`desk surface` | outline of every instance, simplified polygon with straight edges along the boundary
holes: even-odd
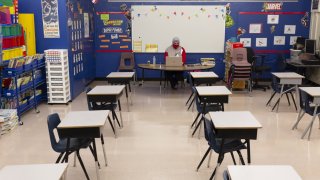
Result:
[[[132,78],[134,76],[134,72],[112,72],[106,77],[109,78]]]
[[[175,67],[170,66],[168,67],[163,64],[155,64],[157,65],[149,64],[138,64],[138,67],[145,69],[155,70],[168,71],[185,71],[200,70],[211,69],[215,66],[213,65],[197,65],[191,66],[193,65],[186,66],[188,65],[183,66]]]
[[[251,112],[247,111],[227,111],[225,112],[209,112],[209,114],[216,129],[253,129],[262,128],[262,125],[256,119],[252,114]]]
[[[96,127],[103,127],[105,124],[107,118],[110,111],[108,110],[100,110],[98,111],[75,111],[69,112],[66,116],[61,122],[57,127],[62,129],[65,128],[77,128]]]
[[[231,179],[232,180],[285,180],[283,179],[292,180],[302,180],[301,178],[294,169],[293,167],[286,165],[247,165],[245,166],[228,166],[228,172]]]
[[[118,95],[124,90],[125,86],[126,85],[113,85],[115,86],[108,85],[104,85],[102,86],[98,86],[94,87],[91,91],[86,94],[89,95]]]
[[[273,75],[281,79],[281,78],[294,79],[301,78],[301,79],[305,77],[301,75],[294,72],[278,72],[276,73],[272,73]]]
[[[314,97],[319,97],[320,95],[320,87],[300,87],[298,88],[304,91],[310,95]]]
[[[304,64],[300,61],[290,61],[292,62],[287,62],[287,64],[291,65],[298,68],[315,68],[320,67],[320,64]]]
[[[62,163],[64,164],[37,164],[17,165],[10,165],[3,167],[0,171],[0,179],[3,180],[59,180],[62,176],[66,170],[68,165],[67,163]]]
[[[191,76],[194,78],[218,78],[218,74],[217,76],[214,72],[190,72]]]
[[[226,95],[230,95],[232,94],[230,90],[224,86],[196,86],[196,89],[200,97],[201,96],[213,96]]]

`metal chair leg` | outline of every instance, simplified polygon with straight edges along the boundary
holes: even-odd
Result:
[[[237,165],[235,159],[233,152],[232,151],[230,152],[234,165]]]
[[[209,157],[207,165],[207,169],[208,168],[210,167],[210,163],[212,154],[212,150],[211,152],[210,150]]]
[[[290,99],[289,101],[288,93],[285,93],[289,106],[291,106]]]
[[[76,167],[76,153],[74,153],[74,162],[73,167]]]
[[[269,105],[271,101],[276,93],[277,92],[273,92],[273,93],[267,103],[266,106]]]
[[[57,159],[55,163],[59,163],[64,154],[64,152],[60,153],[60,154]]]
[[[301,108],[297,117],[297,120],[295,124],[293,125],[292,130],[297,129],[298,124],[304,115],[305,113],[305,111]]]
[[[87,179],[89,180],[90,179],[88,174],[86,170],[80,155],[79,150],[77,150],[76,153],[77,156],[81,166],[84,172]]]
[[[312,129],[313,124],[316,117],[315,114],[312,118],[311,122],[310,123],[304,132],[301,137],[302,140],[308,131],[309,131],[308,140],[310,140],[310,137]]]
[[[198,171],[201,166],[203,162],[204,161],[211,150],[211,147],[209,147],[201,160],[198,166],[197,167],[196,171]]]
[[[104,159],[105,163],[105,167],[106,166],[108,165],[107,160],[107,158],[105,148],[103,134],[102,133],[100,139],[101,137],[101,142],[103,150]]]
[[[191,128],[194,126],[198,119],[201,114],[202,113],[198,113],[196,117],[191,126]]]
[[[293,101],[296,111],[298,110],[294,97],[291,91],[290,93],[291,97]]]
[[[188,105],[189,101],[190,101],[194,94],[193,90],[187,101],[185,105]]]
[[[240,150],[237,150],[238,155],[241,163],[242,165],[246,165],[245,164],[242,154]]]

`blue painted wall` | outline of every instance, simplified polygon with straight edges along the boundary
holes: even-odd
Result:
[[[85,48],[80,52],[83,52],[83,65],[84,71],[74,76],[73,70],[75,66],[79,66],[79,63],[73,63],[73,55],[77,52],[73,52],[72,49],[71,28],[67,26],[68,18],[72,18],[74,14],[67,9],[67,4],[71,3],[75,4],[74,8],[76,13],[78,13],[78,11],[76,3],[79,2],[83,12],[87,12],[93,16],[93,4],[88,0],[58,0],[59,25],[60,31],[60,38],[54,38],[52,39],[44,38],[43,29],[41,5],[41,0],[19,0],[19,13],[33,13],[35,16],[36,42],[37,44],[37,53],[43,53],[47,49],[68,49],[69,55],[69,68],[70,74],[71,94],[73,99],[81,93],[85,88],[85,86],[95,78],[95,63],[94,44],[93,40],[94,36],[94,31],[92,28],[91,31],[90,38],[82,39]],[[84,16],[81,14],[79,18]],[[93,19],[90,23],[94,23]],[[82,19],[83,24],[83,18]]]
[[[239,12],[261,12],[263,8],[263,3],[248,3],[241,2],[237,3],[230,3],[231,7],[231,15],[235,24],[231,27],[226,29],[226,40],[237,36],[237,31],[238,27],[245,27],[247,33],[242,36],[240,37],[252,37],[252,43],[256,43],[254,40],[256,36],[248,33],[249,30],[248,25],[251,23],[256,23],[258,22],[266,24],[267,15],[239,15]],[[117,70],[119,63],[120,53],[96,53],[96,77],[104,77],[111,72]],[[200,57],[212,57],[216,58],[216,66],[214,70],[222,79],[224,75],[224,62],[223,64],[224,54],[196,53],[187,53],[187,63],[192,63],[199,62]],[[301,25],[300,21],[303,15],[280,15],[280,21],[277,27],[282,27],[286,24],[293,24],[297,25],[296,35],[308,37],[309,29]],[[263,25],[264,30],[262,34],[259,34],[259,37],[265,37],[269,39],[268,42],[269,46],[266,48],[258,48],[252,47],[256,50],[286,50],[290,49],[290,45],[280,46],[270,46],[273,42],[273,35],[283,35],[283,29],[279,29],[275,34],[271,34],[269,30],[269,25]],[[285,12],[305,12],[310,10],[310,1],[299,0],[299,2],[284,3],[282,11]],[[107,0],[100,0],[98,4],[94,5],[97,12],[115,11],[120,11],[120,5],[124,3],[115,3],[107,2]],[[189,3],[126,3],[129,8],[132,5],[226,5],[226,3],[208,2]],[[151,60],[153,56],[156,56],[157,62],[162,61],[162,63],[164,58],[162,53],[135,53],[135,59],[137,64],[141,63],[145,63],[149,60]],[[268,65],[272,66],[273,70],[276,70],[277,60],[276,62],[277,54],[268,54],[266,61]],[[146,77],[154,78],[159,77],[160,73],[155,71],[146,71],[145,74]],[[95,38],[96,42],[99,41],[98,36],[102,28],[98,26],[96,29],[97,34]],[[99,16],[95,16],[95,22],[101,21]],[[141,70],[138,68],[138,77],[141,77]],[[269,78],[271,74],[265,74],[264,77]],[[289,42],[289,36],[286,35],[286,41]]]

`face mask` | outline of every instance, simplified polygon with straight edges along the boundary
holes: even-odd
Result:
[[[174,49],[176,49],[180,46],[178,44],[174,44],[172,45]]]

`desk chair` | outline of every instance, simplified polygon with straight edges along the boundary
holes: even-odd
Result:
[[[301,108],[298,115],[296,123],[293,125],[292,130],[297,129],[298,125],[300,121],[306,113],[313,117],[310,123],[306,129],[303,133],[301,137],[301,138],[305,138],[304,137],[309,130],[308,140],[310,140],[310,137],[312,129],[313,124],[315,120],[316,116],[318,116],[320,123],[320,108],[318,108],[315,112],[315,106],[312,106],[312,97],[308,95],[305,91],[300,90],[299,92],[300,96],[300,108]]]
[[[138,81],[137,80],[137,78],[135,66],[135,61],[133,52],[123,52],[122,54],[121,52],[121,56],[120,63],[118,69],[119,72],[135,72],[134,77],[134,82]]]
[[[247,49],[245,48],[236,48],[232,50],[232,63],[230,67],[228,79],[227,84],[230,90],[232,91],[233,85],[234,80],[245,81],[247,82],[248,91],[250,94],[251,90],[251,86],[252,82],[251,77],[251,65],[252,64],[248,63],[247,56]]]
[[[271,96],[266,105],[267,106],[269,105],[276,93],[280,94],[281,92],[281,86],[278,81],[276,77],[274,76],[272,76],[272,81],[271,86],[273,90],[273,92]],[[285,85],[283,90],[285,93],[289,106],[291,105],[290,102],[290,98],[289,100],[288,94],[290,94],[294,104],[296,111],[297,109],[297,108],[295,100],[293,95],[294,89],[290,90],[288,90],[292,88],[293,87],[289,85]],[[272,109],[272,112],[277,106],[279,102],[280,104],[280,100],[282,96],[281,96],[274,105]]]
[[[198,113],[196,117],[191,126],[191,129],[195,124],[196,126],[192,134],[192,137],[200,126],[200,128],[201,130],[201,125],[203,121],[203,120],[202,116],[199,122],[198,121],[198,117],[199,119],[200,115],[204,115],[211,111],[224,111],[224,107],[223,104],[212,103],[210,104],[206,104],[206,107],[204,111],[203,110],[204,103],[201,103],[198,96],[198,94],[195,90],[195,95],[194,99],[195,99],[196,106]],[[200,138],[200,129],[199,131],[198,137]]]
[[[201,166],[203,162],[206,158],[209,153],[208,167],[209,167],[212,151],[212,150],[216,152],[218,154],[220,154],[221,148],[221,143],[222,143],[221,139],[217,138],[215,134],[214,127],[212,121],[206,118],[204,118],[204,127],[205,137],[208,143],[209,147],[197,167],[196,171],[198,171]],[[241,140],[231,139],[225,139],[223,146],[223,149],[222,156],[218,158],[217,164],[210,179],[212,179],[214,176],[217,169],[220,165],[222,162],[224,158],[224,154],[229,153],[230,153],[233,160],[233,162],[236,166],[236,163],[233,152],[236,151],[238,154],[242,165],[245,165],[242,155],[240,150],[245,149],[246,149],[245,143],[241,142]]]
[[[250,93],[252,92],[252,88],[251,81],[252,83],[251,76],[251,65],[233,65],[230,67],[229,74],[229,78],[227,84],[228,87],[232,92],[233,88],[233,82],[236,80],[242,81],[246,81],[247,83],[248,92]]]
[[[110,103],[106,103],[102,102],[99,104],[95,102],[90,102],[87,95],[87,100],[88,108],[90,111],[93,110],[110,110],[112,113],[112,117],[114,121],[114,123],[112,123],[110,118],[108,115],[108,120],[111,127],[116,138],[116,133],[115,129],[116,121],[118,125],[121,129],[121,126],[115,111],[116,107],[117,109],[117,104],[116,102],[112,104]],[[86,89],[86,93],[90,92],[93,89],[89,87],[89,88]]]
[[[254,89],[261,89],[264,91],[266,91],[267,87],[268,89],[271,88],[267,85],[262,85],[258,84],[258,80],[259,76],[260,76],[265,72],[269,72],[271,71],[271,67],[264,64],[265,58],[266,55],[260,55],[256,56],[252,48],[248,47],[247,48],[247,59],[249,63],[250,63],[252,67],[252,71],[256,76],[254,80],[254,83],[252,87]]]
[[[76,157],[77,156],[83,170],[88,180],[89,178],[88,174],[85,168],[81,157],[79,153],[80,149],[84,149],[89,147],[92,154],[94,155],[93,149],[91,145],[92,140],[90,139],[74,138],[70,138],[70,145],[68,154],[66,151],[67,144],[67,140],[66,138],[57,140],[55,136],[54,131],[57,130],[57,126],[59,125],[61,121],[58,114],[54,112],[54,114],[49,115],[47,119],[47,123],[48,127],[50,140],[52,149],[56,152],[60,153],[60,154],[57,159],[56,162],[57,163],[66,161],[66,157],[72,153],[75,152]],[[64,158],[61,160],[62,156]]]

